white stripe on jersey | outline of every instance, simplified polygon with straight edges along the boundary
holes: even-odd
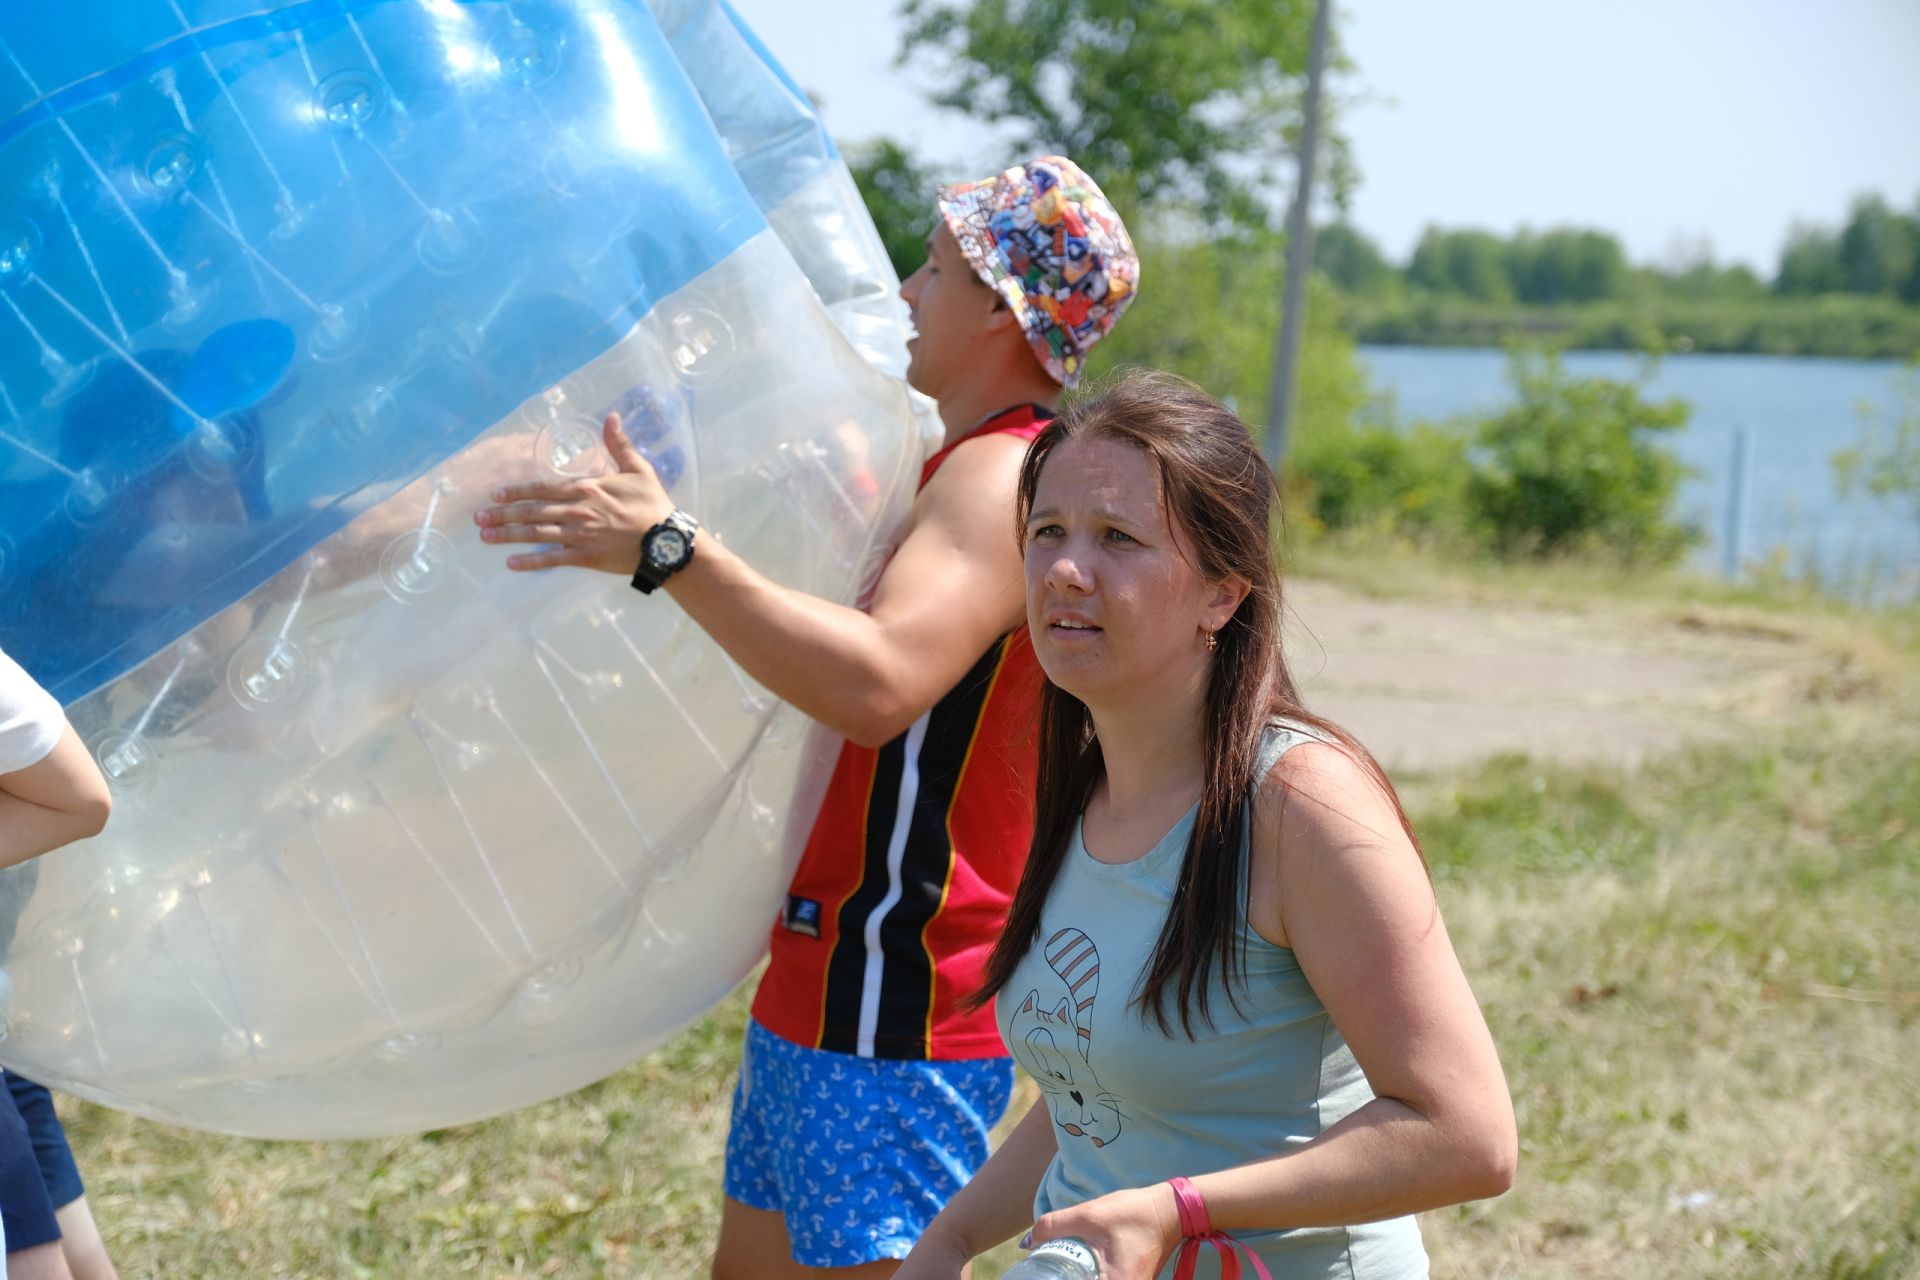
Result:
[[[887,852],[888,892],[868,916],[862,933],[866,954],[856,1047],[857,1056],[872,1059],[879,1015],[884,963],[880,931],[886,915],[899,903],[903,893],[901,870],[920,783],[918,763],[932,714],[931,708],[911,726],[904,744],[901,782],[895,817]]]

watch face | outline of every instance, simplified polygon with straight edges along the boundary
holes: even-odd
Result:
[[[647,554],[650,562],[657,568],[668,568],[679,565],[686,557],[687,540],[684,534],[674,528],[664,528],[657,531],[650,541]]]

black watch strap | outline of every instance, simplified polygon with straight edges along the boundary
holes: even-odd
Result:
[[[693,558],[698,521],[685,512],[675,508],[665,519],[648,530],[640,540],[641,555],[630,585],[643,594],[650,594],[687,565]]]

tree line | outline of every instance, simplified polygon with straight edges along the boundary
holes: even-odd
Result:
[[[1685,260],[1665,265],[1632,265],[1617,237],[1595,228],[1559,228],[1502,236],[1479,229],[1428,227],[1404,266],[1393,265],[1366,235],[1342,222],[1326,227],[1316,239],[1315,268],[1340,290],[1350,331],[1362,342],[1437,345],[1499,345],[1518,340],[1587,348],[1904,358],[1920,353],[1920,199],[1909,214],[1898,211],[1881,195],[1858,197],[1842,227],[1797,224],[1788,237],[1770,279],[1742,264],[1718,264],[1704,247]]]
[[[1840,229],[1800,223],[1791,230],[1770,281],[1742,264],[1718,265],[1704,252],[1688,263],[1633,267],[1617,237],[1599,229],[1559,228],[1504,237],[1482,230],[1427,227],[1404,268],[1396,268],[1364,233],[1343,222],[1328,226],[1317,235],[1314,265],[1345,292],[1360,298],[1377,297],[1398,288],[1489,303],[1560,305],[1661,296],[1675,299],[1750,302],[1767,297],[1798,298],[1842,294],[1920,304],[1920,199],[1904,214],[1877,193],[1858,197]]]

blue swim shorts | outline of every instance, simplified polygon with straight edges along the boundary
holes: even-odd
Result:
[[[0,1227],[4,1228],[5,1249],[14,1252],[58,1241],[62,1236],[54,1212],[84,1195],[84,1189],[50,1095],[44,1087],[9,1070],[4,1072],[5,1091],[0,1093]]]
[[[905,1257],[931,1220],[989,1156],[989,1132],[1006,1111],[1014,1080],[1010,1058],[926,1061],[868,1059],[794,1044],[749,1021],[725,1161],[724,1194],[747,1207],[783,1214],[795,1262],[808,1267],[845,1267]]]

